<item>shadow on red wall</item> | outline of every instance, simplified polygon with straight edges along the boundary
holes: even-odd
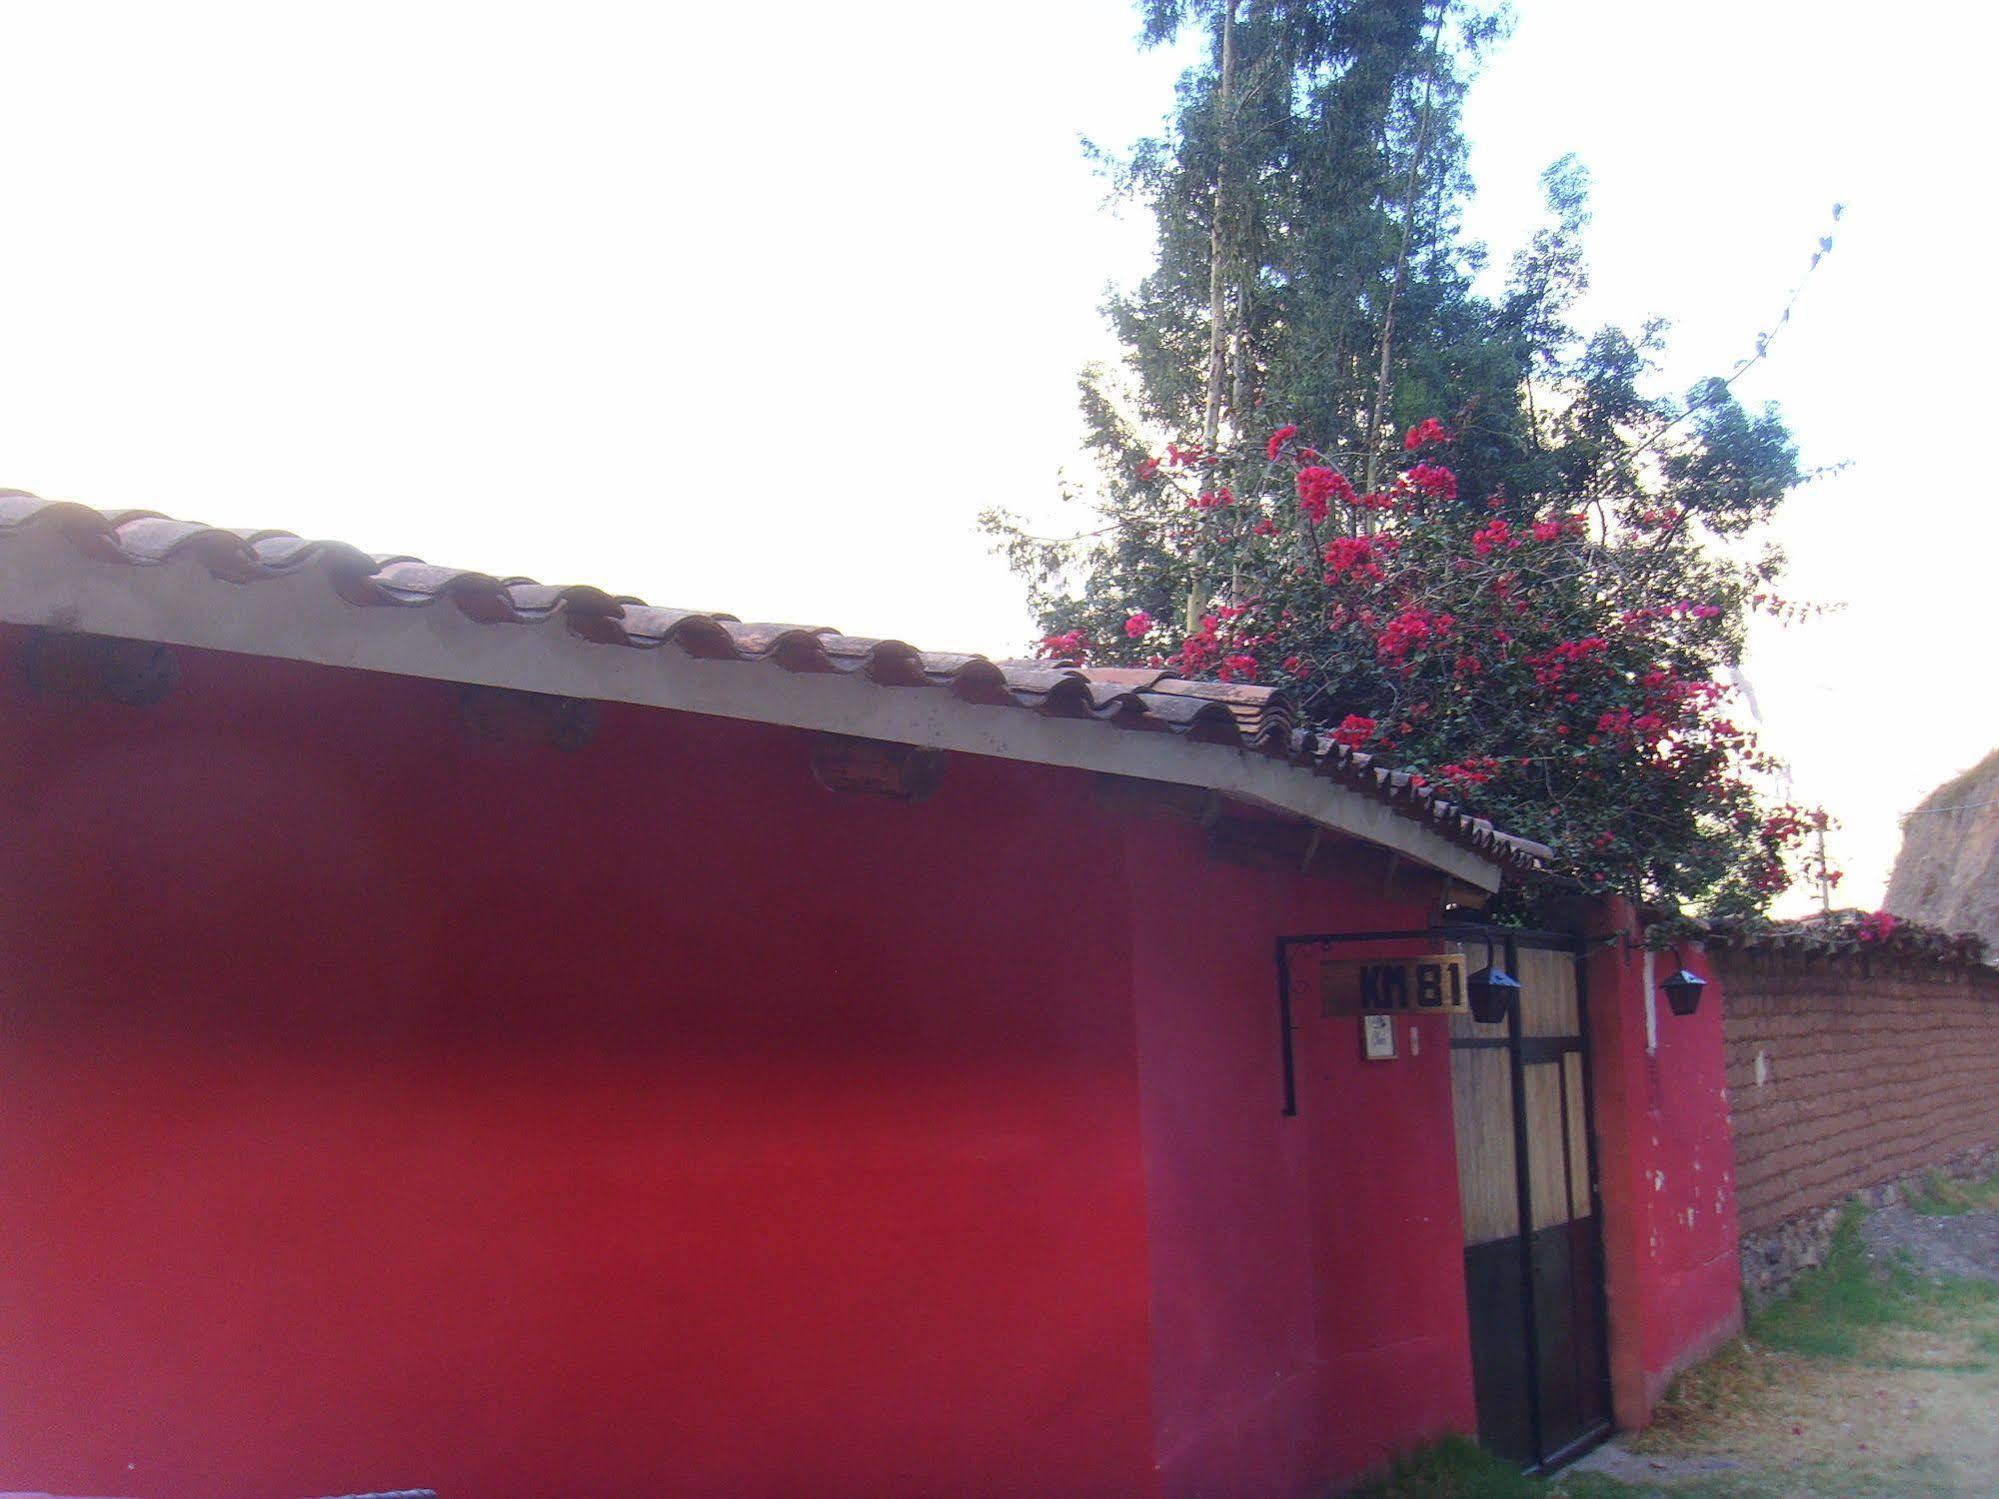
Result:
[[[1163,1479],[1167,1495],[1305,1494],[1376,1469],[1427,1439],[1475,1430],[1451,1108],[1450,1057],[1441,1019],[1405,1020],[1421,1037],[1414,1055],[1406,1033],[1395,1062],[1362,1061],[1356,1020],[1319,1018],[1313,960],[1301,953],[1294,984],[1298,1115],[1284,1118],[1274,946],[1277,935],[1427,928],[1441,887],[1415,874],[1385,886],[1378,862],[1355,862],[1355,878],[1306,878],[1193,857],[1194,831],[1136,825],[1129,864],[1133,889],[1153,1283],[1155,1394]]]

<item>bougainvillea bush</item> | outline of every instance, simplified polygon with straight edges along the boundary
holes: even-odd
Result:
[[[1754,912],[1807,867],[1821,840],[1815,813],[1759,798],[1775,780],[1727,686],[1754,611],[1791,612],[1776,595],[1783,559],[1754,535],[1806,477],[1780,412],[1746,410],[1733,391],[1789,320],[1798,289],[1730,374],[1669,394],[1661,384],[1666,324],[1587,327],[1589,173],[1568,155],[1541,174],[1547,217],[1501,270],[1464,225],[1471,189],[1461,107],[1482,60],[1506,31],[1504,6],[1334,0],[1278,5],[1139,0],[1148,44],[1198,40],[1163,131],[1121,159],[1098,152],[1115,191],[1152,215],[1157,250],[1147,275],[1106,302],[1121,356],[1082,371],[1083,439],[1097,472],[1064,487],[1089,518],[1050,538],[1002,510],[983,519],[1031,595],[1048,655],[1280,686],[1294,693],[1319,729],[1426,778],[1507,828],[1549,843],[1583,884],[1706,915]]]
[[[1622,481],[1553,501],[1459,482],[1458,433],[1436,418],[1413,425],[1370,491],[1285,424],[1221,452],[1180,444],[1131,455],[1120,514],[1092,543],[1087,591],[1070,597],[1043,574],[1044,655],[1086,663],[1166,666],[1185,674],[1284,687],[1337,739],[1414,772],[1508,829],[1557,847],[1563,869],[1590,886],[1723,914],[1758,910],[1812,864],[1824,815],[1762,800],[1772,766],[1745,725],[1730,679],[1749,614],[1792,610],[1773,590],[1782,559],[1770,550],[1741,556],[1740,541],[1796,480],[1787,436],[1721,400],[1693,413],[1693,441],[1636,454]],[[1731,453],[1739,471],[1675,472]],[[1764,445],[1762,474],[1739,460]]]

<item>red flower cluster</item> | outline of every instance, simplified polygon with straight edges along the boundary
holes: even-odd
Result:
[[[1167,544],[1200,560],[1195,575],[1222,592],[1193,630],[1136,608],[1135,600],[1170,596],[1152,588],[1093,628],[1112,639],[1124,625],[1115,660],[1147,659],[1208,680],[1277,682],[1291,688],[1334,743],[1425,774],[1434,788],[1558,846],[1584,886],[1644,889],[1680,878],[1656,873],[1658,846],[1699,834],[1728,862],[1709,893],[1724,909],[1751,908],[1798,877],[1816,878],[1810,811],[1758,804],[1753,779],[1769,767],[1750,735],[1722,716],[1719,643],[1704,622],[1732,620],[1748,602],[1724,569],[1691,566],[1676,587],[1704,601],[1651,592],[1666,568],[1596,586],[1598,518],[1563,500],[1482,490],[1473,499],[1445,461],[1457,437],[1432,418],[1407,429],[1401,455],[1369,493],[1359,494],[1339,463],[1302,445],[1298,425],[1270,423],[1264,438],[1214,451],[1173,446],[1141,476],[1174,479],[1188,508],[1166,522]],[[1612,502],[1610,546],[1643,545],[1691,519],[1663,501],[1634,494]],[[1078,632],[1048,640],[1045,652],[1081,658],[1090,645]],[[1759,595],[1753,607],[1782,610],[1784,601]],[[1298,509],[1281,489],[1289,475]]]
[[[1148,457],[1137,464],[1135,472],[1137,478],[1141,481],[1148,481],[1156,476],[1160,467],[1160,460],[1155,457]]]
[[[1786,805],[1769,814],[1761,826],[1761,836],[1765,841],[1774,844],[1789,842],[1804,836],[1809,832],[1826,829],[1831,821],[1824,811],[1809,811],[1793,805]]]
[[[1324,548],[1323,554],[1327,569],[1324,581],[1332,583],[1345,573],[1358,581],[1378,581],[1385,575],[1378,559],[1394,552],[1401,544],[1396,537],[1384,535],[1336,538]]]
[[[1384,660],[1404,662],[1412,650],[1447,635],[1455,623],[1453,616],[1433,612],[1420,606],[1406,605],[1377,635],[1377,651]]]
[[[1175,666],[1190,677],[1198,677],[1210,668],[1221,656],[1221,647],[1214,629],[1212,617],[1203,619],[1204,628],[1186,637],[1172,659]]]
[[[1199,630],[1187,636],[1173,659],[1174,664],[1190,676],[1197,676],[1217,666],[1224,654],[1223,629],[1248,612],[1246,607],[1224,606],[1201,617]],[[1249,670],[1253,670],[1255,665],[1253,658],[1244,657],[1249,663]],[[1239,665],[1232,669],[1240,675],[1245,669]]]
[[[1669,727],[1665,718],[1654,712],[1633,713],[1628,707],[1619,709],[1599,715],[1595,733],[1589,736],[1589,742],[1593,744],[1606,737],[1629,742],[1657,743],[1665,737]]]
[[[1091,648],[1082,630],[1072,630],[1066,633],[1044,637],[1036,653],[1041,657],[1080,663],[1088,659]]]
[[[1334,500],[1351,503],[1356,495],[1348,480],[1334,469],[1322,466],[1309,466],[1298,470],[1296,484],[1300,507],[1314,524],[1324,523],[1330,511],[1330,502]]]
[[[1451,470],[1442,466],[1423,462],[1415,465],[1401,476],[1400,484],[1432,500],[1443,501],[1455,500],[1459,494],[1456,476]]]
[[[1608,642],[1599,636],[1590,636],[1577,640],[1560,642],[1546,650],[1525,657],[1527,664],[1533,668],[1537,685],[1545,688],[1559,685],[1571,667],[1603,654],[1608,649]]]
[[[1892,935],[1899,925],[1899,918],[1884,910],[1878,910],[1861,918],[1854,933],[1859,941],[1866,942],[1884,941]]]
[[[1435,774],[1439,779],[1454,782],[1461,786],[1474,786],[1490,781],[1502,768],[1501,761],[1488,757],[1471,757],[1461,763],[1450,763],[1435,767]]]
[[[1378,720],[1360,715],[1348,714],[1332,735],[1334,741],[1349,748],[1357,749],[1365,746],[1377,734]]]

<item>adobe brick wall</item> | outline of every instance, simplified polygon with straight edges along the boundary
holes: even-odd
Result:
[[[1938,1167],[1964,1173],[1988,1169],[1999,1134],[1999,970],[1943,963],[1721,949],[1709,955],[1724,994],[1725,1038],[1745,1276],[1754,1291],[1774,1291],[1801,1263],[1815,1262],[1838,1206],[1856,1193],[1882,1191]]]

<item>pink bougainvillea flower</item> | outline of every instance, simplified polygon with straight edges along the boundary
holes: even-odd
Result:
[[[1325,547],[1323,554],[1327,567],[1328,582],[1351,569],[1356,570],[1373,560],[1376,547],[1376,537],[1337,537]]]
[[[1084,633],[1079,630],[1073,630],[1065,633],[1043,637],[1037,653],[1044,658],[1073,660],[1079,662],[1086,660],[1091,650]]]
[[[1378,720],[1360,715],[1348,714],[1332,735],[1334,741],[1350,748],[1362,748],[1375,736],[1378,729]]]
[[[1458,487],[1455,475],[1451,470],[1442,466],[1423,462],[1415,465],[1403,475],[1403,480],[1410,488],[1434,500],[1447,501],[1457,499]]]
[[[1878,910],[1861,918],[1856,929],[1856,936],[1860,941],[1869,942],[1885,940],[1892,935],[1899,925],[1899,918],[1884,910]]]
[[[1350,503],[1354,498],[1354,490],[1345,477],[1332,468],[1323,466],[1308,466],[1297,471],[1296,484],[1300,507],[1315,525],[1323,523],[1329,515],[1331,501],[1336,499]]]

